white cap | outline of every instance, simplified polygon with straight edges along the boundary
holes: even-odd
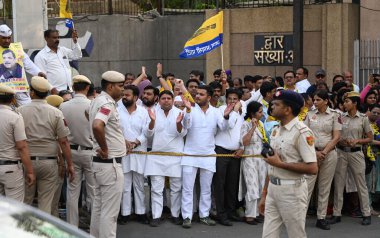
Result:
[[[11,36],[12,35],[12,31],[7,25],[3,24],[1,25],[0,26],[0,36],[7,37]]]

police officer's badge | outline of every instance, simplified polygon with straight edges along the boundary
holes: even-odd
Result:
[[[306,142],[307,140],[308,145],[312,146],[314,143],[314,137],[311,135],[306,137]]]

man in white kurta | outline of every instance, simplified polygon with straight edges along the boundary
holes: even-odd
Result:
[[[236,119],[237,113],[231,113],[233,106],[227,107],[223,115],[220,111],[209,104],[212,95],[212,91],[209,86],[203,85],[197,89],[196,101],[196,105],[192,108],[190,113],[185,114],[184,122],[184,126],[188,131],[184,151],[185,154],[200,155],[215,154],[215,136],[218,128],[221,130],[231,129],[235,124],[228,122],[236,121]],[[216,157],[184,156],[181,160],[183,181],[182,202],[181,206],[182,216],[184,219],[183,228],[191,228],[191,220],[193,213],[193,192],[195,179],[198,169],[200,169],[200,185],[201,189],[199,207],[199,215],[201,223],[208,225],[215,225],[215,222],[209,218],[209,213],[211,206],[211,186],[213,175],[216,169]]]
[[[118,110],[120,117],[120,122],[129,152],[130,150],[147,152],[147,131],[150,120],[147,110],[140,106],[136,105],[139,93],[137,86],[129,85],[125,87],[122,99],[118,103]],[[137,216],[139,221],[143,223],[147,223],[147,219],[145,213],[146,211],[144,201],[145,197],[144,188],[144,174],[146,155],[136,154],[130,154],[130,153],[123,157],[122,163],[124,175],[124,186],[122,199],[121,214],[122,216],[120,222],[121,224],[125,224],[128,219],[127,216],[131,215],[132,207],[131,194],[132,186],[133,184],[134,196],[134,211]]]
[[[174,223],[178,224],[180,222],[179,217],[180,211],[182,178],[181,156],[174,156],[148,155],[145,170],[145,175],[150,176],[151,182],[152,217],[153,219],[149,224],[154,227],[159,225],[159,223],[163,208],[163,193],[165,182],[165,176],[170,178],[170,202],[171,214]],[[174,95],[169,91],[166,90],[161,92],[159,98],[159,104],[156,108],[155,112],[151,112],[151,117],[152,119],[148,130],[149,136],[153,136],[152,152],[169,152],[182,153],[184,145],[184,137],[187,131],[183,128],[182,123],[184,116],[184,112],[174,106]],[[187,107],[191,108],[190,103]]]

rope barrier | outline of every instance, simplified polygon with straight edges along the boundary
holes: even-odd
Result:
[[[234,157],[235,159],[235,155],[233,154],[213,154],[203,155],[189,154],[173,152],[162,152],[152,151],[148,152],[136,151],[131,151],[130,154],[152,155],[171,156],[182,156],[201,157]],[[260,154],[253,154],[249,155],[242,155],[241,158],[254,157],[260,157],[261,159],[262,155]]]

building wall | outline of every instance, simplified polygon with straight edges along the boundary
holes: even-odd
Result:
[[[344,4],[305,5],[304,12],[304,66],[309,69],[309,79],[314,80],[314,73],[317,69],[322,67],[326,70],[329,79],[347,69],[352,70],[353,64],[353,41],[359,37],[359,6],[355,4]],[[278,7],[224,10],[224,44],[223,48],[224,60],[224,68],[232,70],[233,77],[243,77],[247,74],[253,75],[258,74],[262,75],[281,76],[287,70],[293,69],[291,66],[260,66],[254,65],[254,35],[260,33],[279,33],[292,34],[293,26],[293,7]],[[216,50],[206,56],[206,70],[208,79],[212,79],[212,72],[216,69],[221,67],[221,50]],[[209,11],[205,14],[207,18],[215,14],[215,11]]]
[[[380,12],[380,1],[376,0],[361,0],[360,17],[360,39],[365,40],[379,40],[380,38],[380,32],[378,29],[379,23],[380,25],[380,17],[379,19]]]
[[[164,72],[170,72],[175,74],[179,78],[187,79],[190,71],[194,69],[205,70],[205,61],[204,57],[183,60],[179,58],[179,54],[182,50],[185,43],[188,39],[201,24],[204,20],[204,14],[199,15],[166,16],[154,19],[141,21],[135,18],[123,15],[101,16],[91,16],[86,19],[75,21],[75,27],[80,35],[83,35],[87,30],[93,34],[94,46],[90,57],[83,57],[79,62],[79,72],[87,76],[94,81],[96,85],[100,84],[101,74],[108,70],[115,70],[123,73],[130,72],[138,75],[141,71],[141,66],[146,66],[148,74],[152,75],[155,83],[157,84],[156,73],[156,66],[159,62],[163,64]],[[54,28],[58,20],[49,20],[49,27]]]

